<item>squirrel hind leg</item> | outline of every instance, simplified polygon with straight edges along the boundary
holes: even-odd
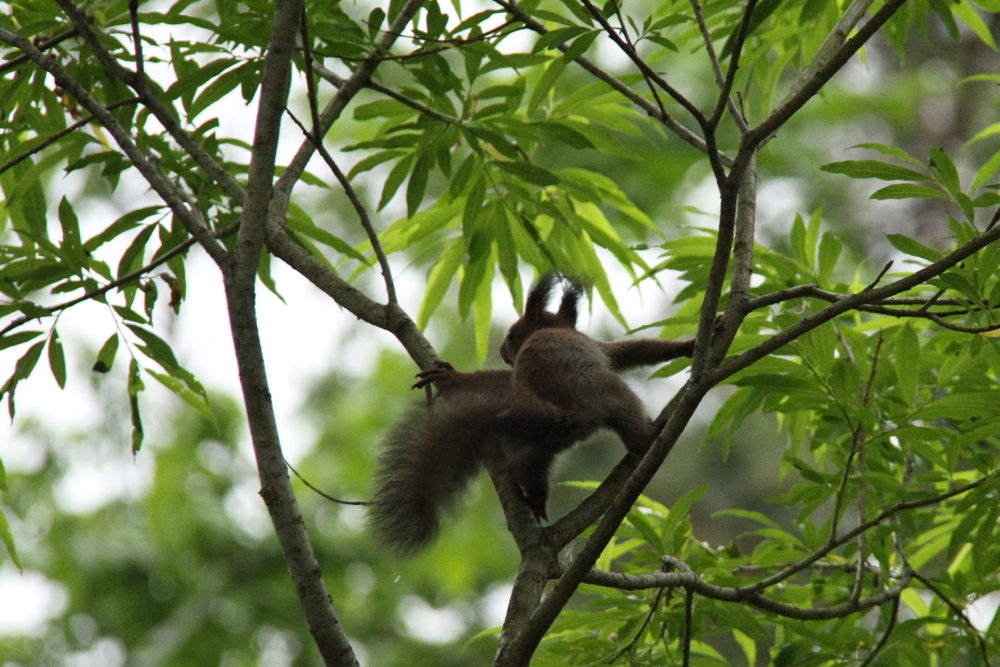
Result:
[[[549,473],[553,459],[549,457],[539,457],[520,462],[509,470],[513,480],[521,489],[528,506],[539,520],[547,520],[546,506],[549,489]]]
[[[651,445],[658,431],[651,420],[643,414],[637,418],[613,420],[609,425],[619,436],[627,450],[637,457],[642,458]]]

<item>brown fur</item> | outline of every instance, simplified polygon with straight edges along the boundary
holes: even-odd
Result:
[[[538,517],[545,519],[549,472],[555,456],[603,427],[616,431],[631,454],[641,457],[654,439],[653,426],[639,399],[616,373],[627,368],[658,363],[693,353],[693,343],[642,339],[608,343],[597,342],[575,329],[581,290],[578,283],[550,273],[533,286],[526,301],[525,315],[512,326],[501,348],[501,356],[514,370],[460,373],[445,362],[418,375],[417,388],[435,384],[439,398],[430,409],[411,412],[390,432],[379,460],[375,496],[369,512],[369,522],[380,541],[401,554],[413,554],[436,535],[439,517],[488,459],[507,470],[524,493],[526,502]],[[556,313],[544,310],[556,282],[564,283],[563,297]]]

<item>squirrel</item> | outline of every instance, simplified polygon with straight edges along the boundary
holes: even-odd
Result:
[[[623,370],[692,355],[695,342],[637,339],[607,343],[593,340],[575,328],[582,289],[579,282],[556,273],[545,274],[529,292],[523,316],[510,328],[500,350],[502,358],[513,370],[486,370],[463,374],[444,361],[419,374],[415,389],[433,384],[439,390],[431,408],[413,408],[391,430],[384,443],[375,474],[375,493],[368,512],[368,524],[379,541],[401,556],[412,555],[428,544],[437,533],[440,517],[488,460],[509,473],[537,518],[547,520],[546,505],[549,488],[549,471],[556,456],[603,427],[616,431],[630,454],[641,458],[656,437],[655,429],[639,398],[617,374]],[[557,282],[563,282],[563,295],[556,313],[544,309]]]

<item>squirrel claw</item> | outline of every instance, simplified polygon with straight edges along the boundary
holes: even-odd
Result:
[[[448,362],[441,360],[436,360],[432,368],[417,373],[415,377],[420,379],[411,387],[414,389],[420,389],[432,384],[448,380],[456,372],[453,366]]]

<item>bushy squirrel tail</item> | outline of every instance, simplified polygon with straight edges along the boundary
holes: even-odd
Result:
[[[431,410],[424,407],[413,408],[391,430],[383,443],[375,474],[375,490],[367,519],[369,528],[379,542],[399,556],[412,556],[429,544],[437,534],[441,516],[454,505],[460,494],[483,466],[491,446],[490,437],[484,427],[496,414],[497,407],[477,396],[475,400],[437,400]]]

